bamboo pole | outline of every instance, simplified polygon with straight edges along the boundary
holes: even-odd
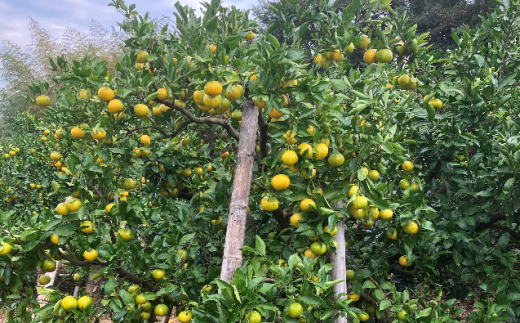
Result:
[[[235,270],[241,266],[242,262],[242,254],[240,249],[244,243],[248,205],[252,178],[252,170],[254,161],[259,110],[250,99],[243,103],[243,112],[239,137],[238,153],[232,193],[225,243],[223,260],[220,278],[224,281],[229,282],[233,279]]]
[[[337,229],[338,227],[338,232],[334,239],[337,242],[338,246],[335,253],[331,254],[331,260],[333,263],[332,276],[332,280],[344,280],[340,283],[335,285],[333,289],[335,296],[336,301],[343,298],[339,295],[347,293],[346,274],[345,230],[345,221],[340,222],[336,223]],[[347,317],[346,313],[344,317],[340,316],[333,323],[347,323]],[[341,208],[344,202],[340,201],[336,203],[336,206]]]

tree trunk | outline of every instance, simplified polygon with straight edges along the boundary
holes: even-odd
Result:
[[[235,270],[241,266],[242,262],[242,254],[240,250],[244,243],[246,227],[246,221],[252,177],[252,172],[254,161],[259,110],[250,99],[243,103],[243,113],[239,138],[238,153],[232,193],[229,215],[221,274],[220,278],[224,281],[229,282],[233,279]]]
[[[94,270],[89,274],[86,285],[86,292],[90,293],[91,297],[93,301],[93,304],[96,304],[101,301],[102,298],[101,293],[101,285],[103,281],[103,275],[99,278],[92,280],[93,275],[94,275],[100,272],[99,270]]]
[[[332,276],[332,280],[343,280],[342,282],[334,286],[333,290],[335,294],[335,299],[336,301],[340,299],[340,294],[347,294],[346,273],[346,263],[345,240],[345,222],[341,221],[336,224],[338,231],[337,235],[334,238],[338,245],[337,249],[335,253],[331,254],[331,260],[333,263]],[[333,323],[347,323],[347,317],[346,313],[344,317],[338,317]],[[344,202],[340,201],[336,203],[336,207],[342,207]]]

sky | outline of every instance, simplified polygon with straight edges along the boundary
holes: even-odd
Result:
[[[9,40],[25,48],[30,42],[28,26],[30,17],[35,20],[54,37],[59,37],[67,27],[75,28],[86,33],[92,20],[98,21],[109,30],[111,26],[117,26],[117,22],[122,21],[122,16],[112,7],[106,6],[111,0],[0,0],[0,41]],[[175,9],[174,4],[177,0],[125,0],[126,5],[136,4],[136,10],[142,15],[149,11],[152,18],[160,18],[164,15],[173,17],[172,13]],[[257,0],[223,0],[224,6],[234,5],[238,8],[246,9],[257,3]],[[200,9],[199,0],[179,0],[181,4],[188,5],[193,8]]]

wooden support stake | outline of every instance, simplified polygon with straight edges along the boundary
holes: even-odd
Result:
[[[331,260],[333,263],[332,276],[332,280],[343,280],[341,283],[337,284],[332,288],[335,294],[335,301],[339,300],[339,294],[347,294],[346,273],[346,263],[345,240],[345,221],[340,222],[336,223],[337,229],[338,227],[338,232],[334,239],[337,242],[338,246],[335,253],[331,254]],[[347,323],[347,317],[346,313],[344,317],[338,317],[333,323]],[[340,201],[336,203],[336,206],[341,208],[344,202]]]
[[[223,260],[220,279],[224,281],[229,282],[233,279],[235,270],[241,266],[242,262],[242,253],[240,249],[243,248],[246,228],[246,222],[250,191],[252,179],[252,172],[254,161],[259,110],[250,99],[243,103],[243,112],[239,137],[238,153],[233,186],[225,243]]]

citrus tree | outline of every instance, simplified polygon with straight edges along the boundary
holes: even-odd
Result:
[[[91,322],[107,316],[118,322],[166,320],[174,309],[179,322],[321,322],[370,321],[458,322],[462,313],[472,322],[513,321],[519,316],[518,239],[518,193],[515,185],[519,144],[516,124],[518,3],[494,1],[500,6],[476,30],[453,36],[459,48],[446,53],[430,51],[424,35],[417,35],[404,16],[382,15],[390,9],[388,1],[354,1],[342,11],[331,1],[286,1],[270,4],[276,19],[264,35],[255,35],[257,24],[246,11],[223,7],[218,0],[203,4],[203,15],[176,3],[175,25],[161,27],[120,0],[110,3],[125,18],[119,27],[129,36],[114,73],[109,73],[105,61],[89,57],[73,62],[50,59],[50,67],[56,75],[52,83],[32,83],[30,89],[46,117],[39,119],[23,115],[13,120],[22,134],[2,139],[1,192],[0,298],[9,310],[9,321]],[[71,295],[44,273],[55,271],[58,260],[63,263],[80,293]],[[363,52],[364,66],[354,69],[347,59],[354,52]],[[476,310],[466,314],[456,300],[473,302]],[[45,295],[45,303],[38,304],[36,295]]]

